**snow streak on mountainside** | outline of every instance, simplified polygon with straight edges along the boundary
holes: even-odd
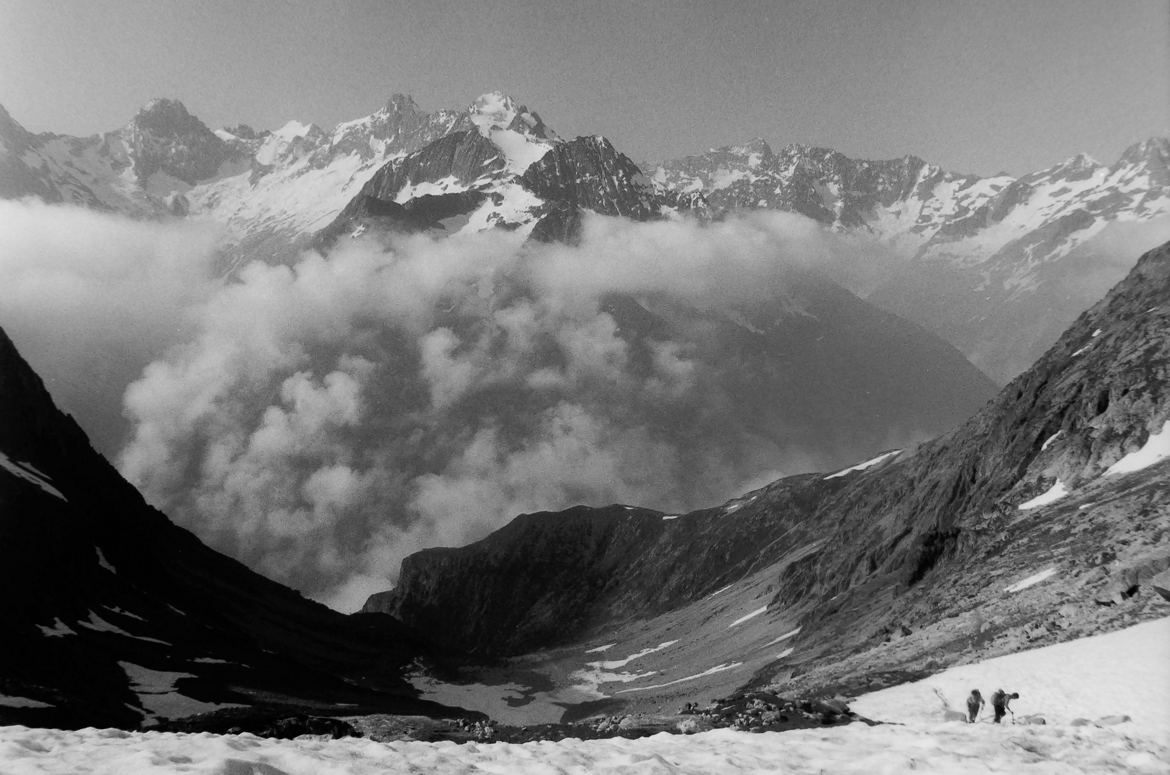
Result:
[[[651,176],[658,185],[704,194],[713,207],[724,209],[778,209],[799,212],[835,230],[870,236],[891,253],[884,281],[873,281],[873,271],[858,273],[868,278],[869,287],[852,286],[881,305],[944,336],[993,377],[1005,381],[1030,364],[1078,314],[1125,274],[1136,254],[1170,237],[1170,140],[1155,138],[1131,146],[1115,164],[1106,167],[1080,154],[1054,167],[1017,178],[1003,175],[988,178],[952,173],[912,156],[886,161],[855,160],[830,149],[790,144],[776,154],[763,139],[657,165]]]

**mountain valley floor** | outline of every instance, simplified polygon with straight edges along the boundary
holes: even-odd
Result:
[[[775,773],[894,773],[912,770],[969,775],[982,772],[1053,773],[1170,773],[1170,616],[1114,632],[952,668],[923,680],[860,696],[852,709],[882,723],[759,734],[722,729],[691,735],[658,734],[647,738],[525,743],[378,742],[360,738],[275,740],[246,735],[182,734],[89,729],[64,731],[15,726],[0,728],[0,762],[5,775],[84,773],[178,773],[294,775],[325,773],[340,775],[406,771],[436,773]],[[988,709],[977,724],[947,721],[974,687],[988,697],[995,688],[1019,692],[1012,714],[1000,726],[990,722]]]

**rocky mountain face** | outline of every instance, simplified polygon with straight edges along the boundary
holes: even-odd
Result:
[[[573,141],[559,145],[531,166],[521,178],[521,185],[545,202],[532,236],[543,241],[571,241],[578,232],[581,213],[587,211],[644,221],[662,217],[680,209],[680,204],[694,211],[702,211],[704,202],[674,203],[653,187],[634,163],[618,151],[604,137],[578,137]]]
[[[232,149],[198,119],[191,115],[180,102],[166,99],[155,99],[144,106],[120,134],[127,147],[134,173],[146,185],[156,173],[162,173],[189,185],[212,178],[233,154]]]
[[[83,138],[44,133],[34,136],[5,114],[0,123],[0,164],[5,168],[0,190],[8,199],[33,195],[48,202],[63,202],[137,216],[186,215],[190,206],[185,195],[195,185],[247,165],[248,147],[226,143],[186,110],[179,101],[156,98],[143,107],[123,129]]]
[[[31,134],[5,114],[0,118],[0,195],[11,198],[30,195],[52,202],[67,202],[139,216],[203,216],[226,224],[232,237],[225,251],[233,264],[252,259],[287,260],[291,250],[308,245],[319,232],[337,236],[365,196],[401,203],[423,197],[475,191],[479,196],[448,199],[442,209],[466,206],[458,223],[442,218],[444,230],[533,227],[540,220],[539,239],[576,231],[580,209],[639,217],[706,208],[701,197],[653,187],[632,162],[601,137],[563,141],[535,112],[499,93],[488,93],[462,110],[423,111],[409,96],[397,94],[371,116],[339,124],[330,131],[294,120],[275,130],[258,131],[244,125],[213,132],[175,100],[153,99],[123,129],[87,138]],[[528,169],[552,148],[556,158],[522,179]]]
[[[359,220],[349,223],[357,202],[370,198],[407,205],[428,207],[435,197],[447,197],[445,209],[463,218],[443,224],[442,233],[490,228],[522,229],[539,241],[574,241],[580,231],[581,215],[585,211],[643,221],[662,218],[682,210],[705,212],[704,199],[674,195],[653,186],[633,162],[600,135],[563,141],[535,114],[499,95],[484,95],[467,111],[472,129],[452,132],[415,152],[389,162],[374,174],[343,212],[326,229],[325,234],[365,234],[367,224]]]
[[[1080,154],[1054,167],[1015,178],[1005,175],[986,178],[949,172],[913,156],[887,161],[856,160],[831,149],[790,144],[776,153],[762,139],[656,165],[651,175],[656,185],[701,194],[719,210],[774,209],[801,213],[837,231],[859,233],[876,240],[896,257],[881,269],[886,279],[863,293],[880,306],[919,323],[958,346],[977,366],[999,381],[1006,381],[1034,362],[1083,309],[1095,301],[1132,266],[1131,239],[1118,248],[1109,238],[1141,224],[1164,224],[1166,228],[1142,240],[1165,239],[1170,213],[1169,140],[1156,137],[1130,147],[1116,163],[1106,167]]]
[[[472,127],[470,111],[422,111],[409,96],[393,95],[383,108],[364,118],[342,123],[328,133],[314,125],[291,121],[276,130],[257,131],[245,125],[213,132],[175,100],[153,99],[124,128],[85,139],[51,134],[31,135],[5,113],[0,120],[0,195],[10,198],[32,195],[50,202],[66,202],[139,216],[199,215],[226,223],[234,240],[228,254],[238,261],[253,257],[272,258],[309,241],[313,233],[329,223],[377,169],[390,159],[410,153],[449,133]]]
[[[839,472],[785,478],[715,508],[679,515],[626,506],[525,515],[481,542],[458,549],[431,549],[406,559],[397,588],[369,599],[366,610],[392,612],[425,631],[448,633],[464,647],[495,655],[543,650],[523,665],[551,676],[573,674],[606,703],[659,703],[752,682],[790,688],[854,692],[965,661],[1118,627],[1168,610],[1154,579],[1170,568],[1166,539],[1170,523],[1170,243],[1144,255],[1124,281],[1078,319],[1040,360],[955,431],[911,449],[893,450]],[[580,650],[587,643],[625,646],[630,659],[587,663]],[[613,672],[637,658],[637,672]]]
[[[61,202],[61,194],[52,183],[46,170],[27,163],[24,158],[36,144],[36,138],[11,117],[4,108],[0,105],[0,197],[10,199],[32,196],[47,202]]]
[[[56,409],[40,381],[0,331],[0,509],[0,722],[41,726],[148,726],[164,719],[228,709],[291,713],[336,714],[340,708],[432,714],[450,710],[420,700],[402,677],[404,666],[417,656],[442,654],[442,649],[391,618],[344,617],[248,570],[238,563],[212,551],[149,506],[90,445],[77,424]]]

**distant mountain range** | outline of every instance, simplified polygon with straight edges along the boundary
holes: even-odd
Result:
[[[1136,252],[1170,236],[1170,140],[1158,137],[1133,145],[1110,167],[1079,155],[1051,168],[1021,176],[980,177],[949,172],[913,156],[887,161],[853,159],[831,149],[790,144],[776,153],[763,139],[640,168],[601,138],[562,139],[533,111],[498,93],[490,93],[463,110],[424,111],[408,96],[394,95],[380,111],[327,130],[294,121],[272,131],[241,126],[212,131],[174,100],[152,100],[122,129],[86,138],[28,133],[0,108],[0,197],[32,196],[139,215],[190,214],[210,217],[229,225],[236,243],[228,250],[231,262],[286,255],[289,246],[306,246],[317,232],[362,210],[364,195],[425,210],[430,196],[455,194],[433,214],[403,221],[412,228],[441,223],[448,228],[531,228],[540,238],[565,238],[580,209],[639,217],[696,210],[706,216],[749,210],[798,212],[836,232],[869,240],[871,267],[857,267],[865,281],[845,284],[882,307],[920,324],[955,345],[991,378],[1004,383],[1032,362],[1080,312],[1123,276]],[[565,185],[569,179],[591,181],[590,186]],[[1153,223],[1151,232],[1132,232]]]
[[[1164,224],[1156,236],[1146,236],[1143,250],[1170,236],[1170,139],[1154,138],[1130,146],[1118,161],[1108,167],[1079,154],[1056,166],[1016,178],[1004,175],[987,178],[953,173],[913,156],[887,161],[855,160],[831,149],[790,144],[776,153],[761,139],[655,165],[650,174],[657,186],[703,195],[714,209],[728,211],[775,209],[801,213],[837,232],[867,235],[893,255],[862,295],[882,307],[918,323],[956,345],[972,362],[998,381],[1007,381],[1032,363],[1079,314],[1125,274],[1132,260],[1117,253],[1136,252],[1131,242],[1122,247],[1106,242],[1107,229],[1151,222]]]
[[[679,456],[674,502],[703,503],[718,470],[743,470],[738,481],[789,466],[794,459],[832,466],[869,450],[931,436],[954,426],[992,395],[995,386],[948,345],[896,316],[882,312],[808,268],[783,266],[778,255],[776,274],[786,286],[767,297],[726,307],[650,293],[606,295],[589,313],[614,332],[607,339],[624,354],[606,366],[621,374],[620,385],[639,385],[658,378],[679,357],[687,379],[666,375],[675,392],[669,398],[580,375],[569,334],[556,331],[525,345],[497,317],[524,313],[535,291],[525,277],[492,277],[490,299],[459,291],[432,323],[452,335],[461,355],[484,349],[506,359],[515,346],[533,347],[507,375],[474,383],[459,402],[418,426],[429,392],[415,350],[369,356],[377,363],[394,359],[411,390],[396,391],[387,439],[421,434],[423,453],[400,463],[401,470],[417,475],[441,473],[450,453],[431,448],[471,429],[503,428],[507,438],[529,439],[536,419],[574,405],[615,427],[644,430]],[[449,234],[500,228],[539,242],[578,241],[586,212],[644,222],[712,215],[704,197],[653,184],[634,163],[601,136],[561,139],[539,115],[502,94],[485,94],[463,111],[422,112],[408,97],[395,96],[374,116],[340,125],[331,132],[295,123],[269,133],[241,127],[211,133],[174,101],[153,100],[123,130],[84,140],[45,136],[21,140],[50,198],[139,214],[208,216],[225,222],[239,241],[228,249],[234,261],[256,259],[293,262],[296,246],[324,248],[338,241],[420,231]],[[570,376],[548,382],[559,371]]]

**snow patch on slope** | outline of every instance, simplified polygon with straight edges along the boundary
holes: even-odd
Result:
[[[767,610],[767,604],[733,621],[728,627],[729,630],[734,627],[758,616],[766,612]]]
[[[98,616],[94,611],[90,610],[86,621],[78,621],[77,625],[95,632],[109,633],[145,642],[154,643],[166,646],[172,646],[173,644],[157,639],[144,636],[134,635],[107,621]],[[130,615],[134,618],[141,619],[141,617]],[[121,611],[115,611],[119,613],[126,613]]]
[[[884,461],[900,454],[901,450],[891,450],[868,460],[850,467],[825,476],[824,480],[832,479],[844,476],[850,473],[862,471],[877,465]]]
[[[12,460],[4,453],[0,451],[0,467],[17,477],[26,480],[39,488],[43,491],[63,501],[68,502],[65,496],[51,484],[51,479],[45,474],[34,467],[30,463]]]
[[[113,565],[109,563],[99,547],[95,547],[99,565],[101,568],[113,574],[117,573],[116,569]]]
[[[802,627],[796,627],[796,628],[779,636],[766,644],[765,647],[770,646],[795,636],[801,631]]]
[[[672,640],[636,652],[623,659],[617,660],[590,662],[583,668],[572,673],[570,677],[574,682],[571,688],[593,698],[600,699],[609,696],[598,690],[602,683],[627,683],[655,675],[659,671],[652,670],[640,673],[620,672],[612,672],[646,656],[661,651],[679,642]]]
[[[1057,572],[1055,568],[1048,568],[1010,585],[1004,588],[1004,592],[1013,593],[1021,591],[1044,581],[1054,576]]]
[[[1170,457],[1170,419],[1164,423],[1161,432],[1151,434],[1144,445],[1137,451],[1127,454],[1107,469],[1105,475],[1125,474],[1141,470]]]
[[[76,635],[77,633],[69,627],[58,618],[55,618],[52,627],[48,627],[41,625],[37,625],[37,627],[45,637],[62,637],[70,635]]]
[[[921,681],[893,687],[862,696],[850,704],[851,709],[870,719],[908,724],[921,724],[940,720],[943,712],[933,692],[937,690],[959,707],[972,689],[978,688],[987,697],[997,688],[1021,694],[1011,705],[1016,715],[1042,714],[1050,725],[1065,725],[1080,717],[1092,720],[1121,713],[1133,717],[1124,727],[1127,737],[1135,732],[1160,741],[1164,745],[1170,742],[1170,702],[1166,701],[1170,678],[1170,618],[1163,618],[1118,631],[995,658],[979,663],[953,667]]]
[[[19,696],[15,696],[0,694],[0,707],[17,708],[47,708],[54,707],[53,705],[29,698]]]
[[[148,719],[161,718],[177,718],[232,707],[243,707],[238,704],[230,703],[208,703],[185,696],[175,689],[175,683],[180,679],[197,677],[192,674],[186,673],[154,670],[134,663],[121,661],[117,662],[130,680],[131,688],[137,695],[141,706],[145,711]]]
[[[629,693],[663,688],[698,679],[739,667],[744,663],[740,662],[734,662],[720,664],[699,673],[663,683],[617,690],[616,694]]]
[[[1055,483],[1045,492],[1029,500],[1019,504],[1018,510],[1028,510],[1051,504],[1065,497],[1069,491],[1062,481],[1057,479]]]

